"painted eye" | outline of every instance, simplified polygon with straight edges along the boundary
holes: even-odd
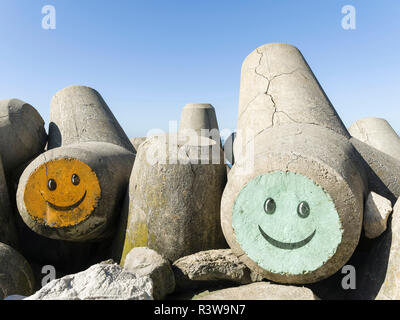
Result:
[[[307,218],[309,216],[310,212],[310,208],[307,202],[303,201],[299,203],[297,210],[298,215],[302,218]]]
[[[71,179],[72,183],[73,184],[77,186],[78,184],[79,186],[80,180],[80,179],[78,175],[74,174],[73,174]]]
[[[272,214],[274,213],[276,209],[276,205],[275,201],[271,198],[269,198],[265,201],[264,206],[264,211],[268,214]]]
[[[54,191],[57,187],[57,184],[55,180],[51,179],[49,179],[48,182],[48,188],[50,191]]]

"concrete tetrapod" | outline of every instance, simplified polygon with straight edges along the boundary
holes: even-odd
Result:
[[[51,108],[51,125],[49,137],[49,150],[38,157],[26,168],[21,177],[17,192],[17,203],[20,214],[25,223],[35,232],[46,237],[61,240],[78,241],[99,240],[112,235],[115,219],[120,211],[120,206],[128,184],[130,172],[135,158],[134,148],[100,95],[94,90],[87,87],[73,86],[62,90],[53,97]]]
[[[400,161],[400,138],[395,131],[385,119],[371,117],[359,120],[352,124],[349,129],[350,134],[355,138],[375,148],[376,149],[389,155]]]
[[[252,140],[254,136],[267,129],[284,123],[299,123],[320,125],[345,136],[350,137],[343,123],[324,92],[304,58],[298,49],[288,44],[280,43],[272,43],[261,46],[248,55],[242,64],[241,75],[237,135],[234,150],[235,159],[239,160],[246,151],[247,142]]]
[[[15,226],[15,222],[13,218],[13,213],[10,201],[8,189],[6,180],[2,164],[1,157],[0,155],[0,243],[3,243],[15,248],[17,245],[17,232]]]
[[[249,268],[270,280],[285,283],[312,283],[330,276],[343,266],[353,253],[359,241],[362,225],[364,199],[367,194],[367,182],[361,157],[350,141],[350,135],[298,49],[288,44],[268,44],[258,48],[245,59],[242,68],[237,136],[234,145],[235,164],[229,174],[229,178],[221,202],[221,218],[224,234],[231,248]]]
[[[249,268],[270,280],[283,283],[309,283],[318,281],[333,274],[344,265],[351,256],[358,243],[362,227],[363,205],[366,189],[366,179],[359,165],[361,158],[347,138],[330,130],[314,125],[287,124],[261,133],[253,140],[258,147],[253,156],[248,156],[235,163],[231,172],[221,202],[221,219],[223,231],[226,239],[233,251]]]
[[[140,146],[132,172],[124,210],[126,228],[122,227],[123,239],[119,239],[119,246],[123,245],[121,262],[123,265],[126,254],[134,247],[148,247],[158,252],[170,261],[174,261],[179,258],[199,251],[226,247],[220,224],[220,200],[226,181],[226,173],[222,151],[218,143],[211,139],[192,135],[189,140],[175,134],[151,136]]]
[[[29,263],[19,253],[9,246],[2,243],[0,243],[0,300],[11,295],[19,294],[20,295],[27,296],[34,293],[34,277]]]
[[[380,151],[363,142],[353,137],[350,140],[353,145],[362,157],[361,163],[365,172],[366,172],[368,180],[368,187],[370,191],[373,191],[391,201],[393,206],[396,202],[398,197],[400,197],[400,161],[383,152]]]
[[[34,107],[18,99],[0,100],[0,156],[1,154],[4,170],[7,175],[14,169],[35,157],[43,151],[47,141],[47,135],[44,126],[44,121]]]
[[[180,135],[189,135],[193,133],[210,138],[220,143],[220,137],[218,124],[214,107],[210,104],[198,103],[192,103],[184,106],[182,112],[178,131]]]

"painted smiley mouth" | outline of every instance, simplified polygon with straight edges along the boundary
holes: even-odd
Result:
[[[50,207],[55,210],[60,211],[69,211],[74,209],[80,205],[84,200],[86,196],[87,192],[86,190],[85,192],[81,199],[77,202],[72,205],[68,206],[58,206],[48,201],[47,202]]]
[[[290,243],[281,242],[272,238],[265,233],[260,226],[258,226],[261,234],[269,243],[278,248],[287,250],[292,249],[297,249],[302,247],[309,243],[312,239],[316,233],[316,230],[306,238],[305,239],[298,242]]]

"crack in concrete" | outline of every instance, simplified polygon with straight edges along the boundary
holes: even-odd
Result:
[[[240,119],[244,113],[248,110],[249,107],[260,95],[265,94],[270,97],[272,104],[273,102],[274,112],[271,121],[272,122],[272,126],[274,126],[274,119],[275,113],[284,113],[292,122],[300,123],[296,121],[286,113],[283,111],[278,111],[276,105],[276,104],[271,94],[269,94],[270,84],[271,86],[272,81],[279,77],[286,75],[290,75],[301,70],[305,70],[302,68],[297,68],[294,70],[290,72],[286,72],[282,73],[276,75],[271,78],[268,77],[264,74],[258,72],[257,70],[261,65],[262,59],[264,55],[264,53],[259,51],[260,50],[256,49],[257,52],[260,56],[258,64],[254,69],[255,74],[267,80],[268,82],[267,87],[264,93],[259,93],[253,98],[248,102],[244,110],[240,113],[239,118]],[[266,55],[266,59],[267,69],[270,70],[269,64],[268,62],[268,58]]]

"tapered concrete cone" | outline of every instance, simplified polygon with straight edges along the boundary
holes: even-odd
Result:
[[[210,104],[192,103],[184,106],[181,116],[180,123],[178,131],[180,135],[186,135],[195,134],[207,137],[212,139],[220,143],[220,137],[218,124],[214,107]]]
[[[357,121],[350,126],[349,131],[352,136],[365,143],[391,156],[400,161],[400,138],[395,131],[385,119],[370,117],[372,118],[365,118]]]

